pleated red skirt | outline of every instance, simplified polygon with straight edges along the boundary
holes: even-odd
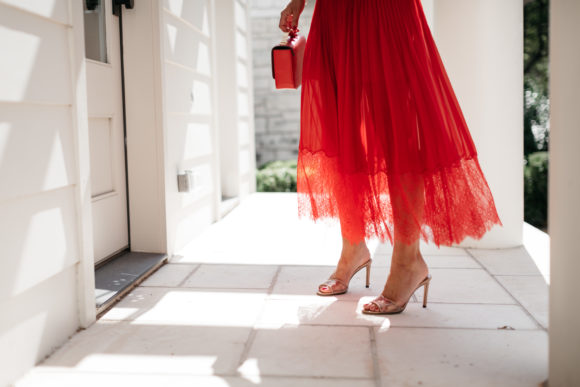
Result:
[[[490,190],[479,164],[475,146],[426,20],[420,0],[316,0],[304,54],[301,96],[301,121],[297,176],[298,213],[301,218],[340,220],[342,235],[352,243],[375,237],[382,241],[411,243],[419,238],[438,246],[458,243],[468,236],[479,239],[495,224],[501,225]]]

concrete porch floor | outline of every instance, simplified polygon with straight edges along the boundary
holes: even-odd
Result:
[[[234,386],[334,386],[338,387],[395,386],[539,386],[547,377],[548,353],[548,262],[534,257],[543,255],[523,247],[503,250],[487,250],[424,246],[422,250],[432,275],[427,308],[421,308],[422,288],[418,290],[402,315],[368,316],[360,313],[362,306],[382,290],[389,268],[390,246],[368,242],[373,255],[370,289],[364,288],[364,269],[353,278],[347,294],[334,297],[315,296],[317,286],[331,274],[340,253],[340,230],[338,225],[317,224],[296,218],[296,194],[256,193],[247,198],[222,220],[214,224],[87,329],[79,332],[50,356],[20,379],[15,386]],[[528,233],[538,232],[526,227],[526,238],[537,243],[539,238]]]

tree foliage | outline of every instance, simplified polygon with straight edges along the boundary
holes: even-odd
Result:
[[[549,48],[549,0],[531,0],[525,2],[524,11],[524,132],[524,152],[526,156],[539,150],[548,150],[549,134],[549,102],[548,79],[549,75],[548,68],[549,62],[548,58]]]
[[[547,226],[548,149],[549,141],[549,46],[549,0],[526,0],[524,8],[524,149],[525,164],[524,175],[524,217],[526,222],[545,230]]]

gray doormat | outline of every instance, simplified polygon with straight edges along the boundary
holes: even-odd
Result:
[[[114,301],[116,297],[121,295],[138,283],[145,277],[162,265],[167,256],[166,254],[154,253],[132,252],[128,252],[113,259],[96,269],[95,274],[95,289],[96,305],[98,310],[104,309],[107,305]]]

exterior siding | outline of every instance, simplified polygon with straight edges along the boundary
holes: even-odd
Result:
[[[234,13],[236,36],[236,55],[235,66],[238,106],[238,115],[237,152],[239,159],[240,186],[239,193],[242,198],[247,195],[256,191],[256,179],[255,175],[256,161],[254,135],[254,111],[253,104],[254,96],[252,72],[253,57],[250,12],[250,6],[247,0],[235,0],[234,5]]]
[[[90,186],[89,142],[82,3],[75,0],[33,1],[0,0],[0,116],[0,311],[0,387],[9,384],[64,343],[77,329],[87,327],[95,321],[94,294],[94,272]],[[133,250],[165,252],[172,255],[220,217],[220,158],[236,160],[235,179],[239,198],[255,190],[251,64],[250,29],[246,1],[234,0],[228,3],[235,18],[231,37],[234,59],[226,69],[235,76],[223,93],[217,91],[220,75],[215,54],[222,46],[216,39],[216,0],[177,1],[171,0],[140,0],[135,9],[124,12],[129,198]],[[219,127],[218,107],[232,95],[235,106],[235,125],[224,130]],[[195,172],[195,190],[189,193],[177,193],[177,174],[187,168]],[[232,138],[234,146],[229,154],[221,154],[219,134]]]
[[[0,63],[0,259],[0,308],[2,315],[0,326],[0,384],[5,385],[34,365],[66,340],[79,327],[79,315],[77,299],[77,266],[79,259],[76,189],[77,165],[75,155],[75,135],[73,86],[77,78],[76,70],[72,69],[71,40],[72,28],[68,0],[50,2],[16,1],[0,1],[0,50],[3,54]]]
[[[161,14],[162,69],[163,108],[166,145],[165,149],[166,201],[168,228],[168,242],[174,252],[183,247],[193,238],[220,217],[220,204],[222,196],[243,196],[255,191],[255,170],[251,68],[248,4],[241,0],[214,1],[206,0],[187,2],[163,0]],[[176,174],[190,169],[194,175],[194,191],[187,193],[177,192]]]
[[[174,251],[179,249],[214,221],[216,212],[215,204],[217,167],[215,157],[217,139],[214,121],[214,73],[212,57],[212,7],[210,1],[181,2],[166,0],[162,2],[161,21],[163,85],[166,147],[165,163],[166,183],[166,201],[168,228],[168,242]],[[187,193],[179,193],[177,187],[177,174],[185,170],[192,170],[195,175],[194,191]]]

